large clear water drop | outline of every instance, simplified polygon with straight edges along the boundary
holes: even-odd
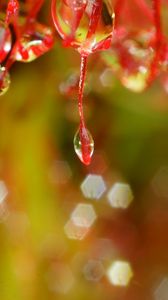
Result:
[[[124,37],[120,42],[116,41],[113,45],[110,50],[102,54],[103,58],[108,65],[120,80],[123,86],[132,91],[138,93],[144,91],[148,85],[149,71],[153,58],[153,51],[152,47],[149,47],[150,42],[153,38],[152,33],[145,32],[141,32],[133,35],[133,33]]]
[[[15,58],[17,61],[26,62],[30,62],[34,60],[45,53],[50,50],[54,43],[54,39],[52,30],[50,28],[38,23],[36,23],[32,28],[25,33],[18,44],[18,48],[16,53]]]
[[[53,9],[52,15],[55,25],[58,32],[63,39],[65,43],[65,45],[74,47],[81,53],[89,54],[97,50],[101,50],[106,49],[110,46],[113,31],[114,23],[114,12],[110,0],[63,0],[53,0],[52,10]]]
[[[89,165],[91,161],[92,156],[94,151],[94,141],[91,134],[86,127],[82,126],[80,126],[76,133],[74,137],[74,148],[76,153],[79,158],[85,165]]]

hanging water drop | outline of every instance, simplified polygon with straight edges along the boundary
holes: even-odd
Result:
[[[10,83],[10,76],[6,69],[4,68],[6,67],[1,67],[0,65],[0,96],[4,95],[7,91],[9,87]]]
[[[30,62],[34,60],[45,53],[46,52],[50,50],[54,43],[54,39],[52,31],[50,28],[38,23],[36,23],[31,30],[24,34],[20,41],[19,40],[18,47],[16,53],[15,58],[17,61],[26,62]]]
[[[122,42],[118,43],[118,42],[114,43],[112,48],[107,52],[102,55],[105,61],[112,70],[117,76],[121,82],[123,86],[132,91],[138,93],[143,91],[147,88],[148,84],[149,70],[153,57],[153,50],[150,46],[149,48],[150,40],[152,37],[152,33],[144,32],[144,31],[136,34],[133,40],[133,36],[131,33],[123,38]]]
[[[88,130],[86,129],[83,111],[83,96],[87,65],[88,56],[98,50],[104,50],[110,48],[114,26],[114,21],[115,15],[110,0],[52,0],[52,5],[51,9],[52,13],[52,17],[56,28],[59,34],[62,38],[65,46],[70,46],[77,49],[81,56],[81,63],[78,94],[78,106],[80,121],[80,126],[74,138],[74,145],[75,151],[79,158],[84,164],[89,165],[91,161],[91,159],[94,149],[94,142],[92,137]]]
[[[101,50],[106,49],[110,46],[114,25],[114,14],[112,6],[110,0],[102,0],[104,1],[97,0],[91,1],[93,0],[68,0],[64,1],[60,0],[52,0],[52,14],[54,23],[58,32],[64,41],[65,45],[74,47],[82,54],[84,53],[89,55],[97,50]]]
[[[91,158],[93,154],[94,150],[94,141],[91,134],[86,127],[82,126],[80,126],[76,133],[74,137],[74,148],[76,153],[79,158],[85,165],[89,165],[91,161]]]

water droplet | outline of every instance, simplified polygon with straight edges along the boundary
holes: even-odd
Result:
[[[9,87],[10,83],[10,76],[8,72],[6,71],[5,67],[1,67],[0,65],[0,96],[4,95],[7,91]]]
[[[45,53],[46,52],[53,46],[54,42],[53,34],[51,29],[38,23],[36,23],[28,34],[24,34],[20,41],[16,54],[16,59],[17,61],[26,62],[30,62],[34,60]]]
[[[150,37],[152,40],[152,34],[148,35],[143,32],[134,35],[132,34],[123,38],[123,40],[119,43],[113,44],[113,48],[107,52],[103,53],[103,57],[106,62],[111,68],[113,72],[117,75],[123,85],[124,86],[132,91],[137,92],[142,92],[147,87],[148,83],[149,72],[150,66],[152,62],[153,56],[153,48],[149,47]]]
[[[85,165],[89,165],[91,161],[91,158],[93,154],[94,148],[94,142],[92,137],[89,131],[83,126],[81,126],[77,131],[74,137],[74,148],[76,153],[79,158]]]
[[[0,23],[0,63],[4,62],[2,61],[4,60],[11,49],[11,43],[12,43],[11,39],[11,35],[10,31],[1,20]]]
[[[147,86],[147,82],[149,74],[148,70],[144,68],[145,69],[140,69],[136,72],[131,74],[123,73],[121,77],[120,76],[121,83],[122,81],[123,86],[130,90],[134,92],[141,92],[145,90]]]
[[[103,0],[102,2],[98,0],[91,1],[81,0],[74,0],[76,1],[68,0],[64,1],[60,0],[53,1],[53,9],[52,13],[55,25],[57,30],[64,41],[66,46],[71,46],[78,49],[77,50],[81,53],[89,54],[97,50],[106,49],[110,46],[113,31],[114,23],[114,13],[111,4],[110,0]]]

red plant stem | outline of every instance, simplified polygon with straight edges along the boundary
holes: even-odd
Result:
[[[73,19],[71,21],[71,30],[70,39],[74,39],[75,35],[75,33],[78,27],[84,12],[84,10],[86,6],[84,8],[80,9],[77,11],[74,10],[73,13]]]
[[[88,56],[86,55],[81,55],[81,59],[80,76],[79,82],[78,99],[78,107],[80,119],[80,127],[85,127],[85,123],[83,109],[83,99],[84,85],[86,76],[87,66]]]
[[[69,36],[66,35],[60,26],[58,20],[57,21],[56,8],[56,1],[58,0],[52,0],[51,5],[51,12],[53,21],[56,28],[56,29],[60,35],[64,42],[63,42],[65,47],[70,46],[71,42],[75,39],[75,35],[77,28],[78,27],[82,17],[87,4],[87,1],[81,8],[76,11],[73,7],[73,4],[71,8],[72,12],[71,25],[70,24],[71,30],[71,34],[70,32]]]
[[[15,32],[16,38],[16,40],[13,46],[12,50],[8,59],[5,66],[6,70],[5,69],[4,76],[5,76],[7,71],[8,71],[14,62],[15,60],[15,55],[17,48],[18,43],[20,38],[20,32],[18,24],[18,20],[19,2],[16,0],[9,0],[7,8],[6,17],[5,22],[7,25],[12,24],[13,27]]]
[[[6,70],[6,72],[9,71],[9,70],[15,61],[15,55],[18,48],[18,44],[20,39],[20,31],[18,30],[17,21],[16,19],[14,23],[13,21],[13,25],[15,32],[16,36],[16,40],[14,44],[11,52],[5,66]],[[4,75],[5,77],[5,72]]]
[[[56,1],[58,0],[52,0],[51,5],[51,13],[54,24],[56,28],[56,29],[60,35],[63,40],[66,40],[66,35],[62,30],[57,20],[56,11]]]
[[[161,55],[162,37],[162,29],[160,12],[161,6],[161,1],[159,0],[153,0],[154,21],[155,29],[155,55],[151,64],[150,72],[148,80],[148,86],[154,80],[157,75],[158,71],[158,67]]]
[[[36,0],[34,4],[33,4],[31,9],[28,15],[27,20],[31,21],[35,19],[42,6],[44,2],[44,0]]]
[[[123,7],[124,7],[125,1],[126,0],[117,0],[114,8],[115,14],[115,27],[118,27],[119,23],[119,19],[121,15]]]
[[[154,22],[156,33],[156,45],[157,47],[160,46],[160,43],[162,39],[162,35],[161,20],[160,12],[161,6],[161,1],[159,0],[153,0],[153,4],[154,16]]]
[[[149,7],[144,0],[135,0],[137,4],[138,7],[139,5],[139,7],[150,21],[153,21],[153,15]]]
[[[68,47],[68,46],[72,45],[71,44],[75,39],[75,34],[80,22],[84,12],[84,9],[86,8],[80,9],[77,11],[74,10],[72,6],[71,10],[72,8],[72,15],[70,28],[71,30],[70,34],[65,37],[63,42],[64,46]]]
[[[25,33],[32,29],[31,26],[35,24],[36,17],[43,4],[44,0],[36,0],[33,4],[27,16],[25,24],[23,28],[22,27],[22,32]]]
[[[14,45],[13,46],[12,50],[8,59],[6,63],[6,71],[8,71],[11,67],[12,65],[15,61],[15,55],[18,47],[19,41],[20,43],[21,31],[19,30],[18,21],[18,16],[17,14],[13,16],[13,19],[12,24],[14,28],[16,36],[16,41]],[[26,23],[23,29],[23,32],[27,32],[25,31],[29,28],[29,24],[33,21],[35,20],[36,16],[40,9],[44,1],[45,0],[37,0],[32,7],[27,17]],[[17,0],[15,0],[16,2],[17,4]]]
[[[18,16],[19,6],[19,2],[16,0],[9,0],[8,3],[6,13],[5,23],[8,24],[12,22],[14,21],[12,20],[16,20]]]
[[[114,8],[115,14],[115,27],[118,27],[119,23],[119,20],[122,13],[123,8],[124,10],[125,0],[117,0]],[[150,9],[144,0],[135,0],[136,3],[146,16],[150,21],[153,21],[153,15]]]
[[[102,6],[102,0],[96,0],[95,3],[93,1],[93,5],[91,14],[90,18],[88,31],[87,36],[87,38],[90,38],[95,32],[96,31],[98,22],[101,14]]]

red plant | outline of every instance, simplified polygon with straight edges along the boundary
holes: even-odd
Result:
[[[85,124],[83,112],[83,92],[86,73],[87,58],[89,54],[93,53],[98,50],[106,50],[110,48],[103,56],[106,61],[113,69],[117,74],[125,86],[137,92],[141,91],[151,84],[160,71],[160,66],[166,59],[165,54],[167,51],[167,43],[163,35],[162,30],[160,13],[161,5],[160,0],[155,0],[151,1],[151,6],[143,0],[118,0],[114,1],[102,0],[52,0],[52,15],[55,26],[63,41],[63,46],[71,46],[78,50],[81,56],[81,68],[79,84],[78,104],[79,110],[80,122],[79,129],[74,139],[74,146],[77,154],[83,163],[88,164],[90,163],[94,145],[93,140]],[[114,15],[115,17],[115,29],[114,26]],[[114,7],[114,13],[112,7],[112,3]]]
[[[63,41],[64,47],[73,47],[81,54],[81,67],[79,83],[78,101],[78,105],[80,120],[79,127],[74,139],[74,144],[75,150],[81,161],[87,165],[91,162],[91,158],[94,148],[94,143],[91,135],[86,127],[83,110],[83,95],[86,73],[88,56],[96,51],[106,50],[102,55],[103,58],[116,74],[124,86],[136,92],[140,92],[147,88],[166,67],[168,59],[168,46],[166,38],[163,32],[161,18],[161,0],[153,0],[149,1],[141,0],[51,0],[51,11],[54,24]],[[40,9],[43,4],[43,0],[27,0],[25,5],[26,9],[26,14],[23,25],[20,21],[20,9],[18,0],[9,0],[6,10],[6,16],[3,22],[0,23],[0,29],[3,33],[0,42],[0,61],[1,65],[0,74],[0,94],[4,93],[7,89],[10,81],[8,72],[14,61],[18,60],[25,62],[33,60],[49,50],[53,44],[53,35],[51,30],[45,26],[37,23],[37,15]]]
[[[36,19],[39,11],[43,3],[43,0],[37,0],[35,1],[27,0],[25,4],[25,17],[22,17],[20,13],[20,6],[18,0],[9,0],[6,9],[6,14],[3,21],[0,22],[0,65],[1,63],[0,72],[0,95],[5,93],[9,87],[10,82],[9,71],[12,65],[16,61],[29,62],[35,59],[49,50],[50,50],[54,43],[54,40],[52,30],[48,27],[44,25],[38,23]]]
[[[90,164],[94,148],[94,143],[91,135],[86,127],[83,111],[83,97],[84,83],[86,75],[87,62],[88,56],[98,50],[104,50],[109,48],[111,44],[113,30],[114,28],[114,13],[110,1],[106,0],[101,1],[99,0],[92,1],[82,0],[69,0],[65,1],[57,0],[52,0],[52,15],[55,26],[58,32],[63,39],[63,44],[66,46],[71,46],[78,50],[81,56],[81,67],[79,83],[78,101],[78,105],[80,120],[79,128],[74,138],[74,147],[77,154],[81,161],[86,165]]]

